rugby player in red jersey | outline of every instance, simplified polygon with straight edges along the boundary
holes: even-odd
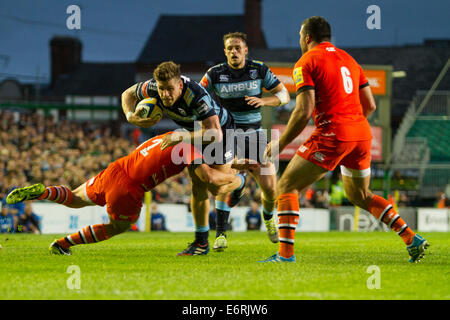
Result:
[[[368,211],[398,234],[407,246],[407,250],[410,256],[409,262],[416,262],[424,255],[424,251],[429,244],[426,240],[412,231],[388,201],[370,191],[371,132],[367,117],[376,110],[376,105],[367,80],[360,66],[349,54],[330,43],[331,29],[327,21],[321,17],[314,16],[305,20],[302,24],[300,32],[300,44],[303,55],[294,66],[293,77],[297,89],[296,106],[282,135],[278,141],[271,141],[266,150],[266,155],[271,158],[283,150],[292,140],[302,132],[312,115],[317,128],[311,136],[298,150],[288,165],[278,183],[277,190],[277,209],[279,220],[280,245],[278,252],[263,262],[295,262],[294,249],[294,237],[299,218],[299,208],[298,193],[340,165],[346,195],[353,204]]]
[[[163,149],[159,148],[165,137],[174,133],[169,132],[150,139],[143,143],[127,156],[120,158],[113,162],[96,176],[84,183],[73,191],[65,186],[52,186],[46,187],[40,183],[27,187],[15,189],[7,197],[7,203],[11,204],[34,199],[47,200],[64,205],[71,208],[79,208],[95,205],[103,206],[106,204],[110,222],[106,224],[99,224],[87,226],[75,233],[54,241],[49,248],[52,254],[71,255],[70,247],[75,245],[93,243],[103,241],[128,230],[137,220],[141,210],[144,193],[150,190],[168,178],[180,173],[186,167],[208,186],[208,190],[215,194],[231,191],[243,183],[239,176],[214,169],[203,163],[203,156],[192,144],[181,143]],[[196,250],[206,250],[209,248],[197,248]],[[206,254],[203,252],[197,252],[194,254]]]

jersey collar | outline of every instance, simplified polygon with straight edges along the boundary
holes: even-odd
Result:
[[[226,65],[229,71],[232,71],[237,72],[245,70],[247,68],[249,60],[247,59],[246,58],[245,63],[243,67],[239,69],[235,69],[230,66],[228,62],[225,62]]]

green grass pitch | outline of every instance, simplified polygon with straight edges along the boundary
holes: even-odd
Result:
[[[155,299],[220,300],[318,299],[450,299],[450,238],[448,233],[422,233],[431,244],[423,261],[417,264],[407,263],[408,255],[402,240],[392,232],[354,233],[349,232],[307,233],[296,233],[296,252],[297,262],[293,264],[261,264],[256,261],[266,258],[277,251],[278,245],[270,243],[265,232],[229,233],[229,248],[223,253],[210,252],[207,256],[177,257],[176,253],[182,250],[193,237],[192,233],[152,233],[125,233],[102,243],[73,247],[73,256],[54,256],[49,254],[48,247],[56,235],[30,235],[24,234],[0,235],[0,243],[3,247],[0,251],[0,299]],[[373,264],[379,268],[380,289],[368,289],[367,282],[376,283],[368,278],[376,274],[367,271]],[[71,264],[79,267],[80,289],[69,289],[67,283],[74,284],[74,274],[66,272]],[[212,243],[214,235],[211,231],[210,238]]]

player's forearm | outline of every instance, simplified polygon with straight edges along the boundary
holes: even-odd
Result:
[[[279,85],[270,91],[271,92],[273,96],[272,96],[268,105],[274,107],[276,107],[284,105],[290,102],[290,95],[288,91],[284,86],[284,85],[280,83]],[[263,99],[267,99],[269,98],[265,98]]]
[[[220,186],[217,191],[217,194],[223,194],[231,192],[235,190],[241,186],[242,182],[240,178],[238,176],[234,175],[234,177],[233,181],[226,184]]]
[[[308,124],[309,118],[306,114],[296,109],[292,114],[290,118],[286,128],[279,140],[279,144],[280,152],[303,131],[307,124]]]
[[[261,98],[264,107],[279,107],[281,102],[279,101],[281,100],[274,96],[270,97]]]
[[[195,173],[201,181],[207,184],[207,188],[211,193],[216,194],[230,192],[240,186],[242,182],[241,178],[239,177],[233,172],[228,173],[217,170],[214,169],[205,164],[202,164],[195,169]]]
[[[134,113],[135,109],[135,106],[138,99],[137,98],[134,91],[134,86],[124,91],[121,96],[121,102],[123,111],[126,116],[129,112],[130,112]]]
[[[265,97],[260,99],[263,101],[263,106],[272,107],[277,107],[281,105],[281,102],[279,98],[275,96],[270,96],[272,97]]]
[[[376,110],[376,105],[375,100],[371,92],[371,90],[369,86],[368,86],[361,89],[359,94],[362,107],[363,111],[363,115],[367,118]]]
[[[315,94],[314,90],[305,90],[297,95],[296,100],[296,107],[292,113],[287,125],[286,129],[279,140],[279,144],[280,152],[285,147],[302,132],[308,123],[313,111],[315,104]]]
[[[241,178],[234,174],[221,172],[217,170],[214,170],[210,177],[208,185],[208,190],[215,195],[220,194],[228,193],[233,191],[241,186],[242,182]]]

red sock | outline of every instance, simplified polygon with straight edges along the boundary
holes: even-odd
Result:
[[[87,226],[75,233],[57,240],[58,244],[65,249],[75,245],[83,244],[94,243],[106,240],[111,237],[107,232],[104,224],[97,224],[93,225]]]
[[[72,201],[74,196],[71,190],[65,186],[49,186],[51,187],[47,187],[43,194],[37,199],[42,200],[47,200],[68,206]]]
[[[277,213],[279,221],[279,238],[280,236],[279,252],[280,256],[284,258],[290,258],[294,253],[294,246],[295,230],[298,224],[299,218],[299,206],[298,195],[293,193],[281,194],[277,199]]]
[[[385,199],[379,196],[374,195],[369,205],[368,211],[372,214],[378,219],[387,225],[400,236],[405,243],[407,245],[411,244],[413,240],[415,234],[393,208],[393,206]]]

